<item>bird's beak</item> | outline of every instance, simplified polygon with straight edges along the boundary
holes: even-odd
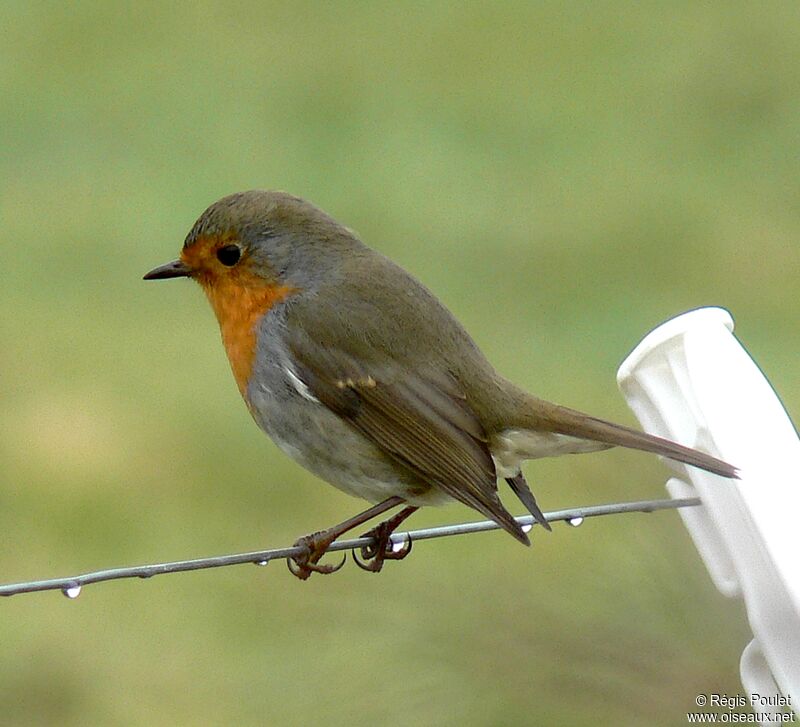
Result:
[[[155,268],[144,275],[142,279],[146,280],[163,279],[181,277],[188,277],[191,271],[181,260],[176,260]]]

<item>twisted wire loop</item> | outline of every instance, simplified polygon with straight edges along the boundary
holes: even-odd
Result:
[[[0,596],[10,596],[25,593],[50,590],[61,590],[68,598],[75,598],[84,586],[100,582],[128,578],[149,578],[156,575],[221,567],[247,563],[265,565],[273,560],[290,558],[301,553],[304,548],[295,546],[267,550],[145,565],[100,570],[75,576],[0,585]],[[580,507],[555,511],[544,514],[547,522],[564,521],[573,526],[579,525],[587,518],[616,514],[639,512],[649,513],[661,510],[700,506],[700,498],[685,498],[639,501]],[[492,521],[475,521],[395,533],[391,537],[391,542],[399,548],[410,541],[417,542],[430,539],[495,530],[500,527]],[[364,548],[376,544],[371,536],[335,541],[326,551],[331,552]],[[529,530],[536,524],[533,516],[527,515],[515,518],[524,529]]]

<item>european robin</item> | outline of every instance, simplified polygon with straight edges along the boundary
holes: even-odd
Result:
[[[396,553],[389,538],[393,530],[418,507],[456,499],[488,517],[523,544],[529,545],[528,536],[499,500],[496,480],[502,477],[543,528],[549,528],[519,467],[524,460],[621,446],[654,453],[727,477],[736,477],[735,467],[697,450],[539,399],[499,375],[456,319],[430,291],[408,273],[360,241],[355,234],[309,202],[281,191],[247,191],[219,199],[200,216],[185,240],[179,259],[148,272],[144,279],[189,277],[200,283],[216,315],[235,380],[253,418],[286,454],[340,490],[378,504],[337,526],[299,539],[304,551],[289,566],[300,578],[338,568],[318,563],[327,548],[339,535],[396,506],[405,507],[369,533],[375,545],[362,550],[365,568],[379,572],[385,560],[405,557],[409,544]]]

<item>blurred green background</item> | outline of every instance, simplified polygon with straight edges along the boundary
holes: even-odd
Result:
[[[732,310],[740,336],[795,416],[799,410],[797,304],[800,293],[800,58],[800,12],[796,3],[47,3],[5,2],[0,10],[0,207],[3,274],[0,289],[0,582],[73,574],[83,570],[279,546],[355,512],[362,504],[320,483],[282,455],[252,424],[228,370],[215,321],[199,289],[188,282],[143,284],[143,272],[174,257],[194,219],[219,196],[253,187],[280,188],[311,199],[424,280],[462,320],[501,372],[544,397],[627,423],[635,423],[613,382],[617,365],[651,327],[694,306],[717,304]],[[741,692],[737,660],[748,638],[744,609],[716,593],[676,513],[609,517],[535,537],[530,551],[497,533],[419,544],[412,557],[375,578],[350,565],[334,577],[298,582],[278,562],[263,570],[248,566],[91,586],[73,603],[55,591],[0,600],[0,723],[12,725],[300,725],[682,724],[697,692]],[[611,452],[530,464],[526,470],[544,509],[664,496],[665,468],[639,453]],[[473,519],[475,514],[457,505],[416,514],[412,527]]]

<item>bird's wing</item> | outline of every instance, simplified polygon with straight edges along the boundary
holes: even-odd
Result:
[[[496,473],[483,428],[449,372],[435,370],[431,367],[410,369],[368,354],[357,357],[328,340],[322,344],[296,328],[288,336],[288,344],[300,376],[319,401],[347,421],[392,458],[411,471],[420,479],[490,518],[523,543],[529,544],[527,536],[501,503],[497,494]],[[368,364],[363,358],[376,360]]]

